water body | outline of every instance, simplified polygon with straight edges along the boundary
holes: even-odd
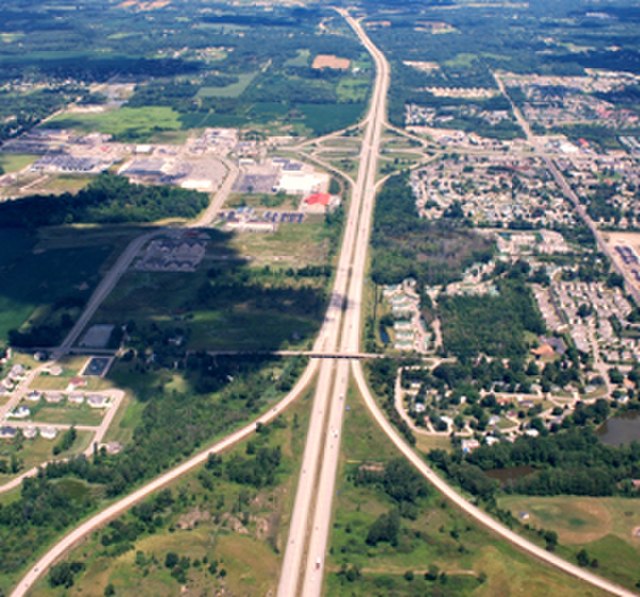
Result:
[[[597,431],[597,433],[603,443],[614,446],[618,446],[631,443],[633,441],[640,441],[640,411],[632,411],[611,418],[604,423]]]
[[[382,341],[385,345],[389,344],[390,340],[390,338],[388,334],[385,326],[381,325],[379,327],[379,331],[380,337]]]

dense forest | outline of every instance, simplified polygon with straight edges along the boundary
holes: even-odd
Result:
[[[545,326],[529,289],[523,279],[502,279],[497,282],[497,296],[444,296],[439,301],[439,311],[442,321],[445,348],[464,361],[481,354],[495,357],[510,358],[524,355],[527,349],[524,337],[526,331],[536,334],[544,334]]]
[[[14,227],[33,228],[44,226],[78,223],[104,223],[151,222],[166,218],[194,218],[209,204],[207,194],[166,186],[145,186],[129,183],[126,178],[107,174],[98,177],[87,187],[75,195],[68,193],[58,196],[44,196],[38,195],[24,198],[19,201],[0,203],[0,227],[10,228]]]
[[[372,239],[373,256],[372,277],[376,284],[394,284],[412,276],[421,285],[434,285],[447,283],[458,279],[467,267],[478,261],[484,262],[491,258],[494,248],[493,242],[470,229],[460,220],[446,218],[437,222],[429,222],[420,218],[415,206],[415,199],[408,183],[408,174],[403,174],[391,178],[386,182],[376,201]]]
[[[463,488],[480,497],[487,498],[497,490],[498,484],[485,475],[484,471],[514,467],[531,467],[531,472],[515,479],[504,482],[503,489],[508,492],[532,495],[560,495],[564,494],[598,496],[623,495],[637,495],[631,481],[640,475],[640,443],[635,442],[627,446],[613,447],[603,444],[590,427],[572,429],[542,437],[533,438],[524,436],[517,439],[514,443],[502,442],[493,446],[482,446],[462,459],[461,454],[451,456],[441,451],[431,451],[430,460],[454,478]]]

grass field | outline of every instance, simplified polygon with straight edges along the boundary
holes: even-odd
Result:
[[[306,49],[299,49],[296,56],[285,61],[284,65],[287,67],[304,67],[309,65],[310,54],[310,50]]]
[[[395,505],[379,487],[368,485],[356,486],[348,477],[362,463],[384,463],[398,455],[369,418],[364,406],[356,395],[350,392],[345,420],[342,464],[338,479],[337,496],[325,594],[334,596],[405,595],[478,595],[577,596],[602,594],[529,558],[492,536],[459,513],[431,489],[427,498],[423,497],[416,520],[402,518],[398,547],[383,542],[374,547],[366,544],[364,540],[370,526],[378,516],[389,511]],[[423,577],[425,572],[433,563],[446,575],[446,580],[428,581]],[[352,582],[339,572],[342,565],[359,567],[361,576]],[[406,571],[413,571],[413,579],[407,580]]]
[[[21,170],[35,161],[38,156],[27,154],[14,154],[0,153],[0,167],[6,173],[12,173]]]
[[[279,210],[297,210],[300,202],[300,197],[293,195],[287,195],[283,193],[271,194],[264,194],[232,193],[225,203],[225,207],[242,207],[247,206],[262,209],[271,209],[276,208]]]
[[[238,234],[233,237],[231,244],[242,254],[250,258],[255,265],[288,266],[321,265],[327,263],[330,242],[321,216],[308,216],[303,224],[282,224],[274,234]]]
[[[640,527],[640,500],[620,498],[595,498],[575,496],[542,497],[524,496],[510,496],[499,499],[500,507],[508,509],[516,516],[521,512],[528,512],[530,516],[528,523],[535,527],[552,529],[558,533],[560,543],[570,548],[567,552],[569,560],[580,548],[585,548],[591,558],[597,558],[599,565],[598,573],[606,575],[620,583],[635,589],[635,584],[640,578],[640,567],[638,563],[640,556],[640,536],[635,536],[634,531]]]
[[[80,405],[71,403],[65,401],[58,404],[50,404],[42,399],[37,404],[28,404],[32,414],[31,419],[36,422],[43,423],[75,424],[79,425],[98,426],[101,422],[106,412],[106,409],[93,409],[85,403]]]
[[[142,108],[132,108],[124,107],[116,110],[99,113],[71,114],[62,114],[49,121],[48,126],[63,128],[78,129],[85,132],[97,131],[103,133],[113,135],[116,139],[134,141],[150,140],[157,134],[166,131],[175,131],[182,128],[178,113],[167,107],[150,106]]]
[[[275,592],[297,476],[304,445],[304,435],[301,430],[306,429],[312,394],[308,393],[283,416],[284,425],[271,427],[265,440],[267,446],[281,446],[282,460],[275,484],[258,490],[219,478],[210,490],[203,489],[196,470],[169,487],[177,499],[156,530],[139,538],[119,552],[112,553],[100,543],[101,532],[96,533],[71,553],[68,559],[85,563],[87,569],[76,577],[74,586],[69,589],[52,589],[44,578],[36,587],[34,595],[49,597],[64,595],[70,597],[103,597],[107,584],[112,584],[117,595],[131,596],[146,595],[158,596],[223,594],[228,595],[267,595]],[[168,551],[191,560],[185,584],[178,582],[163,564]],[[243,442],[223,457],[246,456],[247,442]],[[218,573],[212,574],[208,568],[214,560],[218,562]],[[123,521],[133,520],[130,516],[124,516]]]
[[[8,458],[13,452],[19,458],[22,464],[22,468],[17,474],[21,473],[54,458],[52,450],[58,441],[59,436],[54,440],[49,440],[38,437],[32,440],[23,440],[21,449],[16,449],[12,442],[5,440],[0,440],[0,458]],[[94,433],[83,431],[78,431],[76,440],[71,448],[55,456],[55,458],[65,458],[83,452],[88,446]],[[0,485],[10,480],[17,475],[0,474]]]
[[[255,72],[239,74],[237,82],[223,87],[203,87],[198,91],[197,98],[217,97],[237,98],[243,93],[256,77],[258,73],[256,70]]]
[[[76,248],[60,248],[42,251],[36,248],[38,240],[32,233],[17,229],[0,230],[3,241],[3,249],[0,253],[0,338],[6,340],[9,330],[20,328],[28,318],[33,325],[56,319],[65,309],[56,307],[71,299],[84,301],[88,298],[92,289],[99,279],[100,268],[110,254],[112,249],[108,244]]]

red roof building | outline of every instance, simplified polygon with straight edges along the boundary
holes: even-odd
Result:
[[[321,205],[325,207],[329,206],[331,199],[331,195],[326,193],[316,193],[309,196],[304,199],[304,203],[309,206],[314,205]]]

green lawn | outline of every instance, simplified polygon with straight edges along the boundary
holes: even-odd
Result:
[[[54,458],[52,450],[61,437],[60,433],[57,438],[53,440],[49,440],[38,437],[34,439],[25,439],[21,441],[18,449],[15,441],[0,440],[0,458],[6,458],[14,454],[19,458],[22,464],[21,470],[17,474],[19,474]],[[55,458],[63,458],[80,453],[86,449],[93,436],[93,432],[79,431],[76,440],[70,449],[55,456]],[[0,485],[12,479],[16,475],[0,474]]]
[[[178,113],[169,107],[155,106],[150,106],[142,108],[134,108],[124,107],[116,110],[99,113],[62,114],[49,121],[46,125],[61,128],[78,129],[85,132],[97,131],[112,135],[118,139],[128,141],[143,141],[150,140],[154,135],[167,131],[176,131],[182,128]]]
[[[577,496],[536,497],[532,496],[510,496],[499,499],[499,507],[509,509],[516,517],[521,512],[528,512],[530,516],[528,523],[538,528],[552,529],[558,533],[560,543],[567,547],[565,556],[571,559],[579,549],[585,548],[591,558],[597,558],[599,564],[598,573],[606,575],[614,580],[631,588],[635,588],[635,584],[640,578],[640,569],[637,564],[640,553],[640,538],[634,535],[635,530],[640,528],[640,500],[624,498],[596,498]]]
[[[80,405],[75,404],[64,401],[58,404],[49,404],[42,398],[38,404],[27,404],[31,410],[32,415],[30,419],[36,422],[43,423],[75,424],[79,425],[98,426],[101,422],[105,414],[107,409],[93,409],[85,403]]]
[[[6,173],[12,173],[21,170],[35,161],[39,157],[31,154],[16,154],[0,153],[0,167]]]
[[[202,87],[198,92],[197,97],[201,98],[214,97],[237,98],[243,93],[252,82],[257,75],[258,71],[239,74],[237,82],[223,87]]]

